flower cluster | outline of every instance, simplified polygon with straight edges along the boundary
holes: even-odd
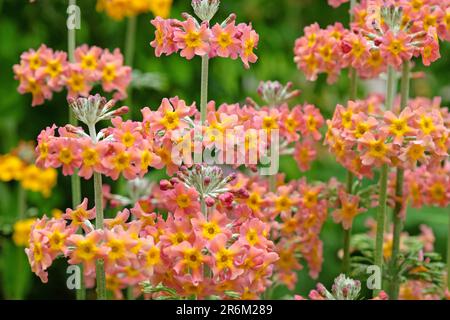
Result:
[[[10,153],[5,155],[0,155],[0,181],[8,182],[11,181],[19,181],[22,188],[31,191],[40,193],[45,197],[50,196],[51,192],[57,181],[57,171],[51,168],[43,169],[37,167],[34,163],[34,158],[32,155],[33,145],[22,144]]]
[[[42,219],[37,221],[32,230],[30,238],[30,246],[26,250],[33,271],[45,282],[47,281],[47,270],[57,256],[62,255],[67,256],[70,264],[83,264],[87,285],[92,287],[95,276],[95,261],[102,258],[105,263],[107,288],[115,293],[116,297],[121,298],[121,290],[128,286],[136,286],[145,280],[153,287],[162,286],[170,290],[153,295],[157,297],[175,291],[177,297],[195,297],[200,299],[212,296],[218,296],[222,298],[237,297],[244,299],[258,298],[271,283],[270,277],[278,257],[274,245],[268,238],[270,229],[269,224],[251,216],[243,217],[237,201],[238,192],[229,192],[226,186],[234,178],[225,178],[219,169],[199,166],[190,173],[182,170],[169,184],[161,182],[160,201],[155,202],[159,212],[168,209],[167,214],[147,211],[138,202],[131,210],[125,209],[117,213],[116,217],[105,220],[105,230],[94,230],[90,222],[95,216],[95,209],[88,209],[86,200],[74,210],[68,209],[61,219]],[[204,186],[211,186],[207,194],[203,194],[188,183],[202,179]],[[209,205],[206,215],[200,211],[200,203],[206,199],[211,199]],[[80,226],[86,234],[74,234]],[[211,188],[220,185],[222,179],[224,186]],[[210,196],[214,194],[218,195],[215,199]]]
[[[321,271],[322,263],[322,242],[319,237],[322,226],[326,219],[329,204],[326,197],[327,191],[324,183],[309,184],[303,179],[286,183],[282,175],[277,176],[277,184],[275,192],[269,192],[269,186],[267,180],[259,177],[247,177],[239,173],[237,178],[231,185],[232,190],[237,190],[243,187],[248,191],[248,197],[240,200],[239,213],[242,219],[253,216],[267,223],[270,227],[270,238],[276,245],[276,251],[280,257],[276,264],[274,281],[284,284],[292,290],[297,282],[297,271],[303,268],[299,261],[301,257],[308,265],[311,277],[316,278]]]
[[[445,108],[441,108],[439,103],[419,98],[410,102],[408,106],[399,113],[395,111],[383,111],[380,98],[376,96],[370,96],[367,100],[350,101],[346,107],[338,104],[332,119],[327,121],[328,129],[325,141],[331,152],[335,155],[338,162],[358,176],[372,177],[374,167],[378,167],[384,164],[388,164],[406,169],[414,169],[418,163],[433,166],[437,165],[448,156],[447,150],[449,146],[448,114]],[[398,106],[394,109],[398,110]]]
[[[450,164],[448,160],[437,166],[429,166],[423,165],[413,170],[409,170],[405,171],[405,180],[404,189],[405,201],[409,200],[412,206],[416,208],[419,208],[423,206],[435,206],[444,208],[448,206],[450,202],[450,191],[448,186],[450,185]]]
[[[121,20],[126,17],[131,17],[151,11],[155,16],[159,16],[164,18],[169,17],[171,9],[173,0],[97,0],[97,10],[101,12],[105,12],[107,15],[116,20]]]
[[[158,57],[163,54],[170,55],[179,51],[181,56],[189,60],[196,55],[201,56],[207,55],[211,58],[219,56],[224,58],[241,59],[245,67],[249,69],[249,64],[257,62],[257,57],[253,50],[258,47],[259,38],[258,34],[253,30],[251,24],[249,25],[242,23],[236,25],[235,20],[235,16],[231,15],[223,24],[216,24],[211,28],[208,22],[199,23],[194,17],[190,16],[184,21],[180,21],[175,19],[163,19],[158,17],[151,21],[151,22],[156,29],[155,34],[155,40],[151,42],[151,46],[155,48],[155,53]]]
[[[24,94],[29,92],[32,96],[32,106],[42,105],[45,100],[51,100],[54,92],[58,92],[66,87],[68,94],[68,98],[75,98],[79,96],[88,96],[93,87],[97,83],[101,83],[104,92],[114,92],[114,98],[118,100],[126,99],[127,95],[127,88],[131,81],[131,68],[124,65],[123,57],[118,48],[111,52],[107,49],[102,49],[94,46],[90,47],[86,45],[77,48],[75,52],[75,63],[68,62],[66,52],[56,51],[41,44],[41,47],[37,50],[32,49],[22,54],[20,64],[14,65],[13,69],[15,74],[15,78],[20,82],[18,89],[19,93]]]
[[[428,65],[440,58],[438,39],[449,40],[450,28],[445,13],[449,7],[448,3],[444,2],[421,1],[417,2],[418,7],[410,1],[399,1],[381,0],[371,1],[365,0],[354,8],[355,20],[352,24],[351,30],[345,29],[339,22],[322,30],[317,23],[305,28],[303,36],[296,40],[294,52],[298,68],[304,72],[308,80],[314,81],[320,73],[327,73],[329,83],[335,82],[342,69],[353,67],[361,78],[373,78],[378,76],[386,70],[387,66],[399,67],[403,61],[408,61],[416,57],[421,57],[424,65]],[[333,2],[338,5],[341,1]]]

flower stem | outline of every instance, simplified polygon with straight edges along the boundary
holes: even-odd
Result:
[[[102,189],[102,177],[100,173],[94,173],[94,189],[95,197],[96,219],[96,230],[103,230],[103,205],[102,200],[103,202]],[[104,260],[99,258],[96,262],[97,294],[97,300],[106,300],[107,296],[106,295],[106,283],[104,265]]]
[[[396,186],[395,195],[396,201],[393,213],[393,242],[391,262],[391,266],[393,273],[393,278],[390,284],[389,297],[393,300],[399,299],[398,298],[400,282],[399,275],[397,271],[398,259],[399,259],[401,234],[403,226],[403,222],[400,215],[403,205],[403,188],[404,172],[402,168],[398,167],[396,175]],[[409,99],[410,75],[410,65],[409,61],[404,61],[403,63],[401,83],[401,93],[400,112],[406,107]]]
[[[380,171],[379,186],[379,203],[377,215],[377,222],[376,237],[374,259],[374,264],[379,267],[380,272],[381,282],[383,278],[383,252],[384,234],[384,230],[386,215],[387,191],[388,169],[388,164],[383,164]],[[391,111],[393,104],[394,95],[395,75],[395,71],[390,65],[388,68],[388,73],[386,97],[386,109]],[[382,288],[377,288],[373,290],[373,297],[377,296],[380,292]]]
[[[352,228],[347,229],[343,229],[344,234],[343,255],[343,259],[342,264],[343,273],[349,276],[350,270],[350,248]],[[355,101],[357,96],[357,76],[356,69],[350,67],[349,71],[350,83],[349,100]],[[354,177],[354,175],[351,171],[347,171],[346,192],[351,195]],[[353,9],[356,4],[356,0],[351,0],[350,5],[350,22],[354,21],[353,20]]]
[[[447,243],[447,287],[450,292],[450,211],[449,213],[448,220],[448,224]]]
[[[26,206],[26,191],[19,183],[18,187],[17,204],[17,216],[19,220],[24,219],[25,217],[25,213],[27,209]]]
[[[95,201],[96,217],[96,221],[95,226],[96,230],[103,230],[104,226],[103,202],[102,187],[102,176],[99,172],[94,172],[94,193]],[[97,294],[97,300],[107,300],[106,289],[106,281],[104,265],[104,259],[96,259],[96,278],[97,286],[96,290]],[[97,144],[97,137],[96,130],[94,125],[89,126],[89,133],[93,142]]]
[[[200,105],[201,119],[201,123],[204,124],[206,120],[207,113],[208,93],[208,85],[209,59],[208,55],[203,55],[205,56],[202,56],[201,79],[201,94]]]
[[[71,177],[72,204],[73,209],[81,203],[81,184],[79,175],[75,172]],[[68,58],[71,63],[75,62],[76,33],[76,28],[68,28]],[[81,276],[80,287],[76,292],[76,300],[86,300],[86,290],[85,285],[82,265],[79,265],[81,272],[80,271]],[[69,107],[69,123],[74,126],[78,126],[78,121],[72,109]],[[69,6],[75,6],[78,2],[75,0],[69,0]]]
[[[350,229],[343,229],[344,233],[343,257],[343,264],[342,268],[345,275],[349,276],[350,271],[350,247],[352,228],[348,228]],[[351,171],[347,171],[346,193],[351,194],[352,192],[352,188],[354,177],[353,173]]]
[[[127,23],[126,35],[124,52],[125,58],[125,64],[130,67],[133,67],[135,52],[136,34],[137,20],[137,16],[132,16],[128,18]],[[132,103],[133,86],[131,84],[128,88],[128,96],[125,102],[125,105],[131,108]],[[124,117],[131,117],[133,109],[130,109],[130,113]],[[120,183],[123,184],[123,182]]]
[[[126,35],[125,50],[125,64],[129,66],[132,66],[134,61],[135,47],[136,32],[137,22],[137,18],[136,16],[132,16],[128,18],[127,25]]]

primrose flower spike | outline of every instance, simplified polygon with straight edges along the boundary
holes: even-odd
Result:
[[[299,95],[301,91],[297,90],[290,91],[293,84],[290,82],[284,85],[277,81],[267,81],[265,82],[261,82],[258,88],[258,93],[263,100],[270,106],[278,106],[286,102]]]
[[[122,107],[113,111],[111,111],[115,104],[115,100],[108,101],[103,97],[97,94],[97,95],[86,98],[82,97],[75,99],[68,99],[69,106],[72,108],[77,119],[84,123],[89,127],[94,126],[98,122],[102,120],[108,120],[116,116],[119,116],[128,112],[128,107]]]
[[[196,15],[203,21],[207,21],[209,22],[214,16],[217,12],[219,8],[220,2],[219,0],[193,0],[191,3],[192,6]]]

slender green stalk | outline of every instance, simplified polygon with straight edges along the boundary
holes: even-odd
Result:
[[[450,289],[450,211],[449,214],[448,225],[447,242],[447,287],[449,291]]]
[[[348,228],[350,229],[343,229],[344,235],[343,256],[343,263],[342,270],[343,268],[343,273],[349,276],[350,271],[350,247],[352,228]],[[351,194],[352,193],[352,189],[354,177],[353,173],[350,171],[347,172],[346,193]]]
[[[391,261],[391,266],[393,273],[393,278],[390,284],[388,296],[393,300],[399,299],[398,298],[400,282],[399,275],[396,269],[397,269],[398,262],[400,251],[400,244],[401,234],[403,226],[403,222],[400,215],[400,212],[402,208],[403,198],[403,188],[404,172],[402,168],[398,167],[396,177],[396,188],[395,192],[396,200],[395,206],[393,212],[393,243]],[[406,107],[409,99],[410,77],[410,65],[409,61],[404,61],[402,69],[401,88],[401,93],[400,112]]]
[[[205,123],[207,114],[208,92],[208,81],[209,63],[209,59],[208,55],[203,55],[205,56],[202,56],[201,79],[201,95],[200,104],[201,120],[202,124]]]
[[[18,188],[17,201],[17,215],[18,219],[24,219],[27,208],[26,207],[26,191],[19,183]]]
[[[96,218],[96,230],[103,230],[103,225],[104,219],[103,214],[102,178],[101,173],[94,173],[94,190],[95,196]],[[97,296],[97,300],[107,300],[106,289],[106,281],[104,265],[104,260],[99,258],[96,262],[96,268],[97,290],[96,288]]]
[[[134,61],[135,52],[136,34],[137,20],[137,16],[133,16],[128,18],[127,23],[125,46],[124,52],[125,58],[125,64],[130,67],[133,67]],[[133,88],[131,84],[128,89],[128,96],[124,104],[131,108],[129,113],[124,117],[126,118],[132,116],[133,110],[131,106],[133,102]],[[123,186],[123,181],[120,181],[120,185]]]
[[[136,16],[132,16],[128,18],[127,25],[126,35],[125,50],[125,64],[129,66],[133,66],[135,51],[136,30],[137,24],[137,18]]]
[[[388,169],[387,164],[383,164],[380,171],[379,186],[379,203],[377,215],[377,223],[376,238],[374,260],[374,264],[379,267],[381,279],[383,279],[383,252],[384,230],[386,215],[387,193]],[[394,95],[395,76],[395,71],[390,65],[388,69],[388,74],[386,96],[386,109],[391,110],[393,105]],[[380,293],[381,289],[373,289],[373,295],[376,296]]]
[[[102,174],[95,172],[94,175],[94,195],[95,199],[96,219],[95,228],[98,230],[103,230],[104,226],[103,202],[102,187]],[[96,290],[97,294],[97,300],[107,300],[106,289],[106,281],[104,265],[104,260],[99,258],[96,262],[96,276],[97,286]],[[97,143],[97,136],[95,126],[89,126],[89,133],[94,143]]]
[[[80,178],[76,171],[75,174],[71,176],[72,203],[73,209],[81,203],[81,185]],[[68,30],[68,57],[70,62],[75,62],[75,58],[76,36],[76,28],[68,29]],[[80,273],[81,275],[80,288],[76,292],[76,300],[86,300],[86,291],[83,272],[83,267],[80,263],[79,267],[81,271]],[[72,109],[69,107],[69,123],[74,126],[78,126],[78,121],[74,114]],[[77,0],[69,0],[69,6],[73,6],[77,4]]]
[[[343,270],[343,273],[349,276],[350,270],[350,248],[352,228],[347,229],[349,230],[343,229],[344,234],[342,270]],[[355,101],[357,96],[357,76],[356,69],[350,67],[349,72],[350,83],[349,94],[349,100]],[[350,194],[352,193],[352,189],[354,177],[353,173],[351,171],[347,171],[346,193]],[[350,5],[350,22],[354,21],[353,20],[353,9],[356,4],[356,0],[351,0]]]
[[[272,192],[276,192],[277,186],[277,173],[274,174],[269,176],[269,191]]]

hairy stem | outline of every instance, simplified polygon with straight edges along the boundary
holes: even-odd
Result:
[[[379,186],[379,204],[377,214],[377,221],[376,238],[374,260],[374,264],[379,268],[381,280],[383,279],[383,253],[384,231],[386,216],[387,192],[388,170],[387,164],[383,164],[380,171]],[[395,75],[395,71],[390,65],[388,68],[388,74],[386,96],[386,109],[391,110],[393,105],[394,95]],[[373,291],[373,296],[377,296],[380,292],[382,288],[375,288]]]
[[[349,276],[350,271],[350,248],[352,228],[347,229],[343,229],[344,234],[343,241],[343,256],[342,267],[343,273]],[[349,96],[349,100],[355,101],[357,96],[357,83],[358,85],[356,69],[350,67],[349,72],[350,81]],[[347,171],[346,191],[348,194],[352,194],[352,189],[354,177],[353,173],[351,171]],[[350,5],[350,22],[354,21],[353,20],[353,9],[356,4],[356,0],[351,0]]]
[[[398,167],[396,175],[396,188],[395,193],[396,201],[393,213],[393,243],[391,261],[391,266],[393,273],[393,278],[390,284],[389,297],[393,300],[398,299],[400,280],[397,270],[398,262],[400,251],[400,246],[401,234],[403,226],[403,222],[400,213],[402,209],[403,199],[403,188],[404,172],[402,168]],[[400,112],[406,107],[409,99],[410,77],[410,65],[409,61],[404,61],[403,63],[401,83],[401,93]]]
[[[75,172],[71,177],[72,204],[73,209],[81,203],[81,184],[79,175]],[[68,28],[68,57],[70,62],[75,62],[76,33],[76,28]],[[76,292],[76,300],[86,300],[86,291],[82,265],[79,265],[81,271],[81,275],[80,288]],[[69,123],[74,126],[78,126],[78,121],[74,114],[72,109],[69,107]],[[69,0],[69,6],[73,6],[77,4],[76,0]]]
[[[209,59],[208,55],[203,55],[205,56],[202,56],[201,79],[201,95],[200,104],[201,120],[202,124],[204,124],[206,120],[207,113],[208,93],[208,85]]]
[[[99,172],[94,172],[94,193],[95,201],[96,217],[95,226],[96,230],[103,230],[104,226],[103,202],[102,187],[102,176]],[[97,294],[97,300],[107,300],[106,289],[106,281],[104,265],[104,259],[96,259],[96,278],[97,286],[96,290]],[[94,125],[89,126],[89,133],[93,142],[97,144],[97,137],[96,130]]]

